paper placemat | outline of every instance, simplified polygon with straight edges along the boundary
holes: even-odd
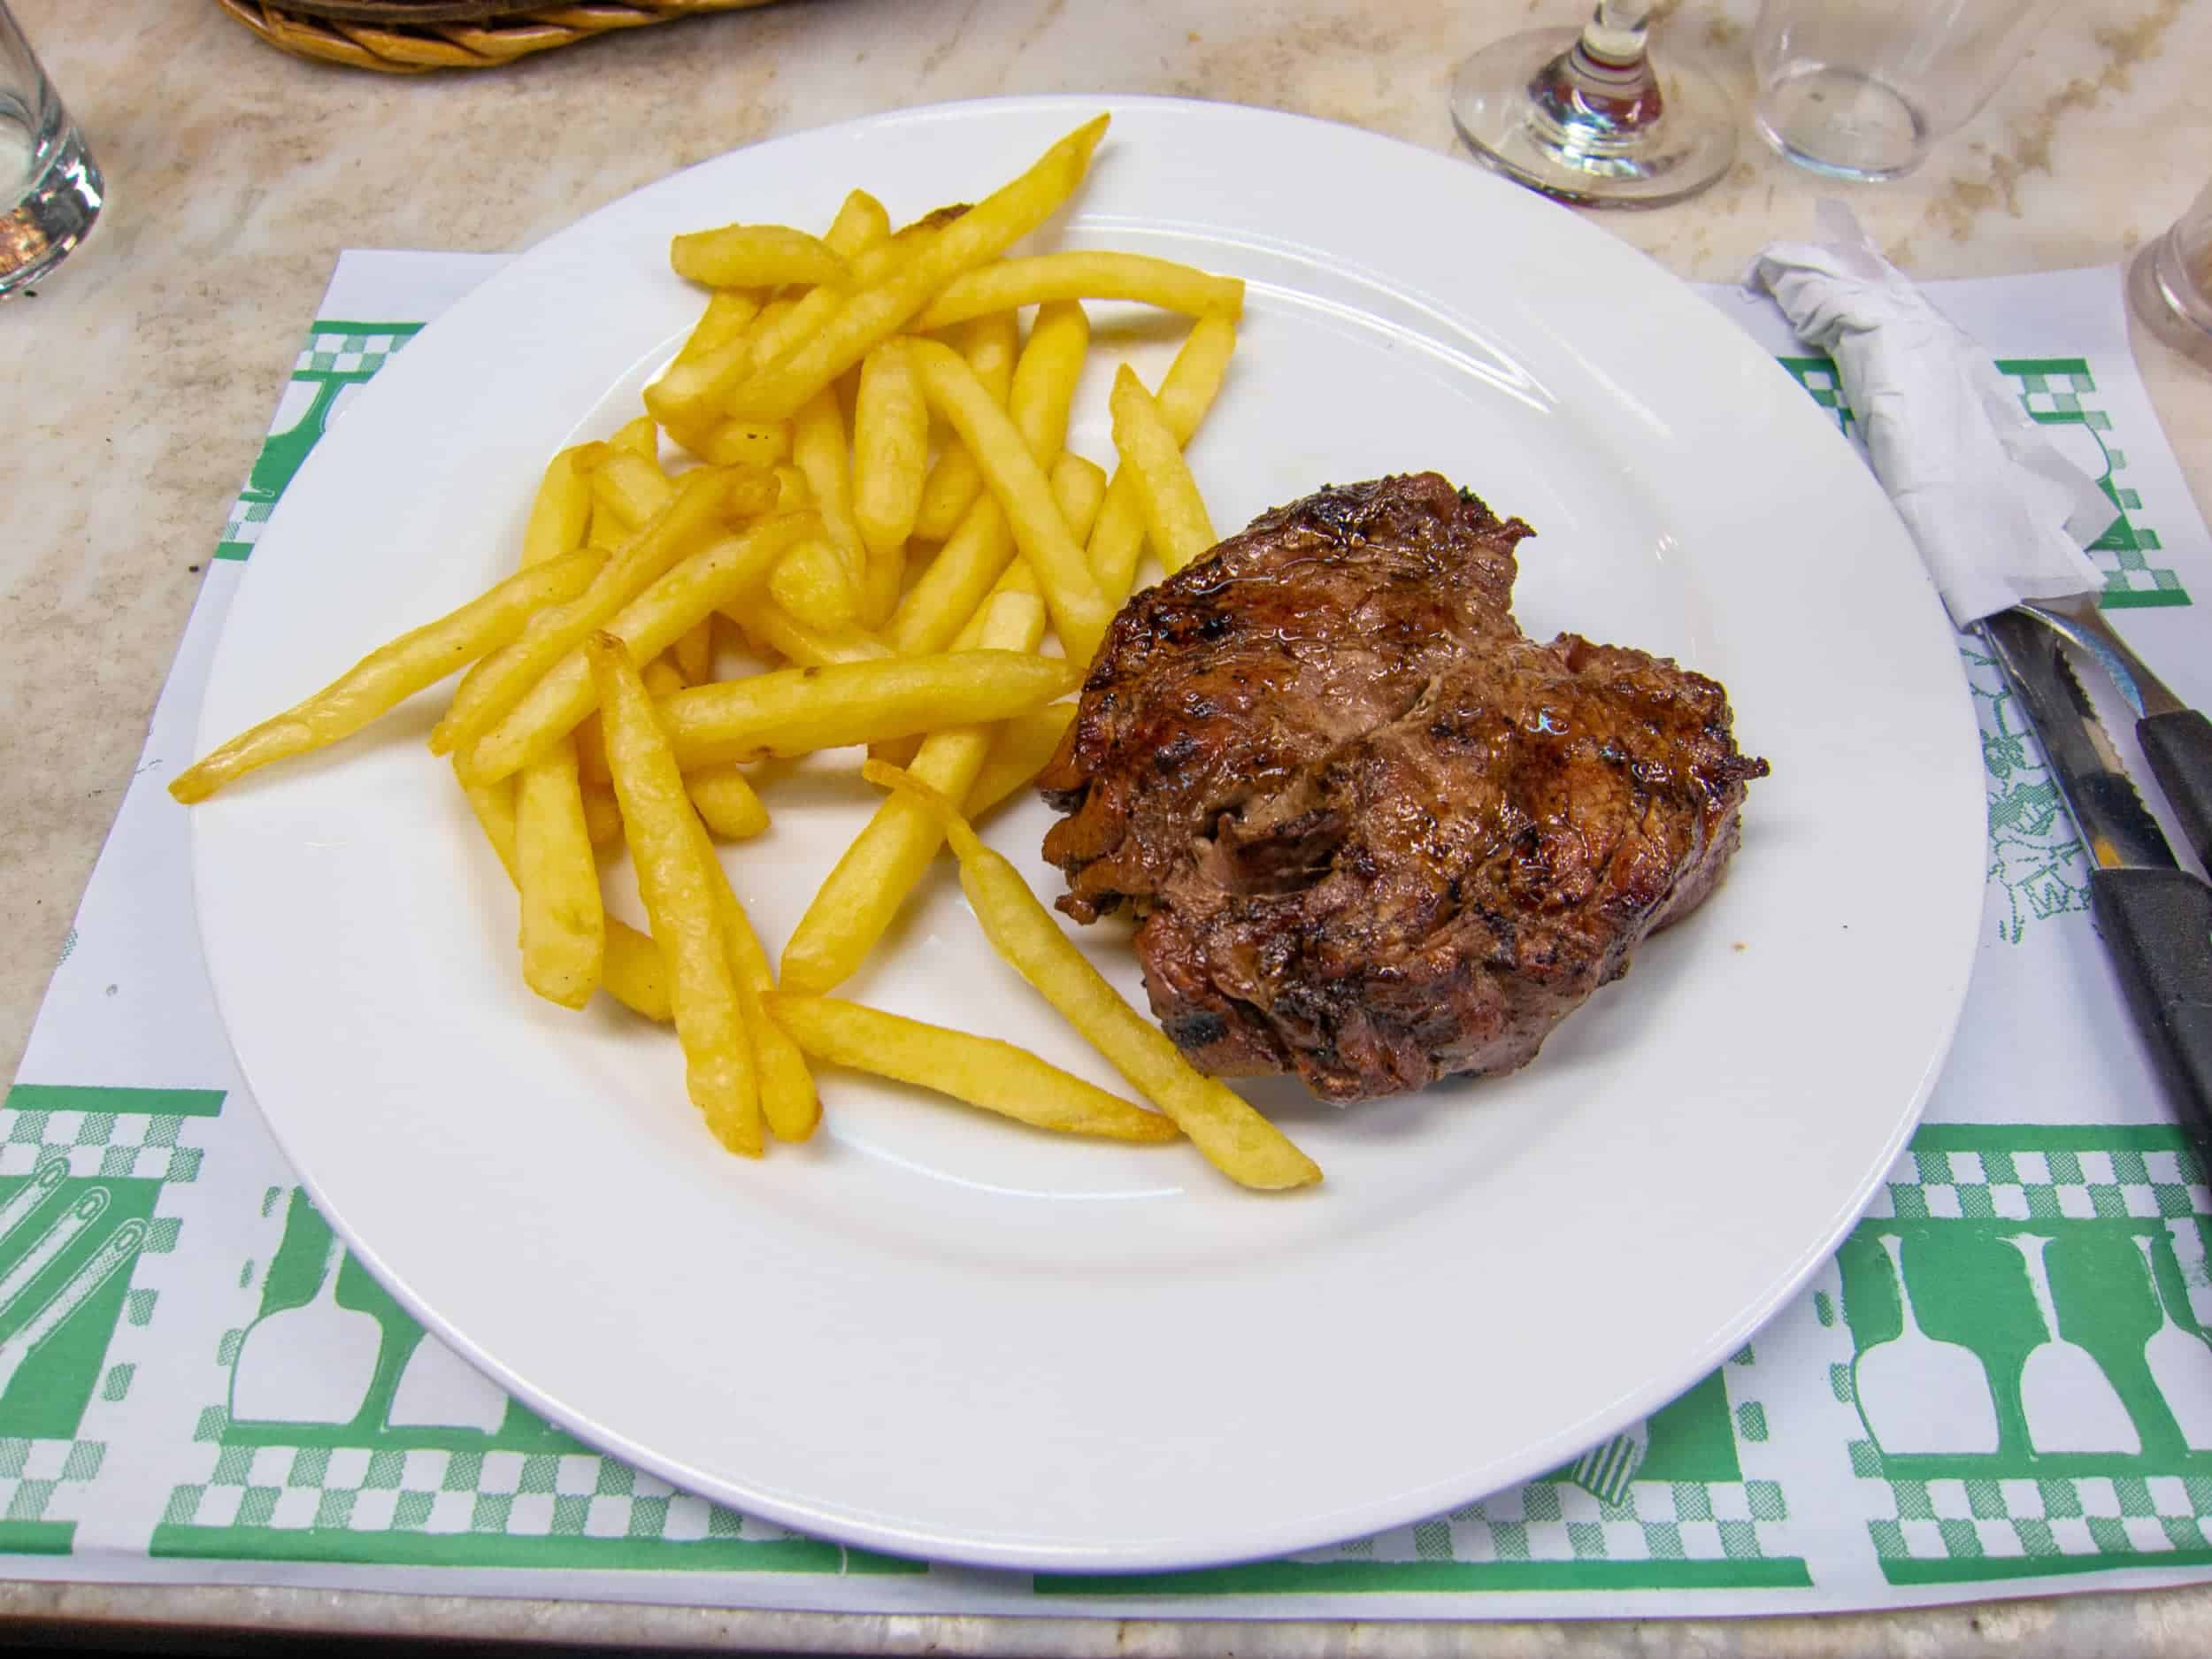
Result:
[[[2162,1102],[2086,916],[2086,856],[1990,662],[1962,641],[1987,760],[1991,833],[1984,936],[1962,1031],[1924,1125],[1862,1224],[1799,1299],[1732,1360],[1633,1431],[1548,1477],[1414,1525],[1272,1563],[1127,1579],[995,1574],[895,1560],[794,1535],[603,1458],[498,1392],[434,1340],[344,1253],[278,1155],[235,1070],[207,987],[193,918],[185,815],[162,787],[190,757],[211,649],[266,515],[306,454],[381,365],[502,262],[492,257],[369,252],[342,257],[248,484],[227,518],[134,776],[0,1115],[0,1573],[28,1578],[292,1584],[879,1612],[1458,1618],[1803,1611],[2212,1578],[2212,1192]],[[2096,548],[2113,621],[2185,698],[2212,706],[2212,547],[2130,360],[2118,271],[1931,285],[1939,303],[1991,348],[2028,407],[2107,488],[2121,516]],[[1850,432],[1832,365],[1796,341],[1764,299],[1708,289]]]

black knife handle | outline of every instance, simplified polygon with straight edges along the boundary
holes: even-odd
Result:
[[[2181,709],[2147,717],[2138,723],[2137,734],[2154,774],[2200,862],[2212,871],[2212,720],[2195,710]]]
[[[2116,966],[2130,1009],[2145,1037],[2181,1120],[2203,1148],[2212,1146],[2212,886],[2185,871],[2142,867],[2099,868],[2091,872],[2092,912]]]

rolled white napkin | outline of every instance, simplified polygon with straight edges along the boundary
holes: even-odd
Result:
[[[1749,280],[1771,294],[1802,339],[1834,357],[1845,400],[1859,421],[1874,470],[1909,528],[1955,623],[1961,628],[2024,600],[2101,589],[2103,576],[2080,549],[2108,528],[2118,511],[2092,480],[2053,447],[1992,365],[1989,352],[1942,316],[1875,248],[1841,204],[1824,200],[1816,211],[1821,242],[1773,242],[1758,256]]]

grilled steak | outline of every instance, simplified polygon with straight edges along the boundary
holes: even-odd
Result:
[[[1342,1102],[1399,1092],[1448,1075],[1499,1073],[1525,1064],[1562,1018],[1625,969],[1634,944],[1702,900],[1736,846],[1745,784],[1769,768],[1736,749],[1724,688],[1664,659],[1564,634],[1545,644],[1524,636],[1509,611],[1517,541],[1532,532],[1432,472],[1331,488],[1264,515],[1203,559],[1135,597],[1120,613],[1082,691],[1077,719],[1038,784],[1062,818],[1044,844],[1069,882],[1059,908],[1082,921],[1127,907],[1155,1014],[1192,1062],[1220,1076],[1295,1072],[1319,1095]]]

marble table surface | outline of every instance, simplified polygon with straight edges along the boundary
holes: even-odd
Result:
[[[104,165],[111,193],[99,235],[35,294],[0,310],[0,1077],[12,1077],[45,982],[127,779],[205,560],[341,247],[515,250],[672,169],[780,133],[903,104],[1059,90],[1163,93],[1268,105],[1358,125],[1439,150],[1453,143],[1444,92],[1456,58],[1511,27],[1579,20],[1575,0],[1476,5],[1424,0],[803,0],[617,35],[491,72],[402,79],[304,64],[268,50],[208,0],[109,9],[60,0],[11,0]],[[1989,106],[1910,180],[1848,190],[1849,203],[1900,265],[1923,278],[2010,273],[2124,261],[2188,204],[2212,166],[2212,111],[2192,70],[2212,58],[2212,8],[2182,0],[2085,0],[2062,8]],[[114,1620],[809,1650],[1179,1654],[1217,1651],[1222,1625],[851,1618],[213,1588],[150,1590],[0,1584],[0,1622]],[[2212,1650],[2212,1588],[1813,1620],[1414,1627],[1345,1622],[1243,1629],[1236,1646],[1266,1653],[2194,1654]],[[1805,232],[1824,183],[1781,164],[1749,136],[1725,181],[1687,205],[1600,221],[1686,279],[1728,280],[1769,237]],[[2155,404],[2202,510],[2212,516],[2212,370],[2138,327],[2134,344]],[[1661,39],[1717,70],[1748,110],[1750,0],[1687,0],[1663,9]]]

